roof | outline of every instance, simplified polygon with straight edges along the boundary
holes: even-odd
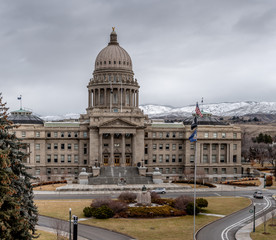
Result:
[[[182,128],[184,127],[182,123],[153,123],[151,126],[154,128]]]
[[[43,124],[44,122],[42,119],[37,116],[33,115],[32,112],[21,108],[21,109],[14,111],[12,111],[8,117],[8,120],[12,121],[15,124]]]
[[[217,118],[210,115],[205,115],[201,118],[202,117],[197,117],[197,124],[200,125],[229,125],[226,123],[222,122]],[[194,118],[195,117],[192,117],[184,119],[183,124],[186,125],[191,125]]]
[[[77,128],[81,125],[80,124],[79,122],[45,122],[44,125],[46,127],[73,127]]]

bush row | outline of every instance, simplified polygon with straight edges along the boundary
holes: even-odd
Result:
[[[62,180],[58,181],[49,181],[36,183],[32,183],[32,186],[35,187],[45,185],[58,184],[63,183],[67,183],[67,181],[65,180]]]

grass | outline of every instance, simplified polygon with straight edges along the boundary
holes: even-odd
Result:
[[[108,219],[104,220],[92,218],[82,222],[82,223],[105,228],[127,234],[140,240],[163,240],[167,239],[174,240],[183,239],[188,240],[192,240],[193,224],[193,216],[185,216],[183,217],[147,219]],[[85,217],[82,212],[84,207],[89,206],[92,200],[35,200],[36,205],[38,206],[39,214],[50,216],[67,220],[68,218],[68,209],[72,207],[72,215],[74,214],[81,218]],[[206,213],[210,213],[226,215],[246,207],[250,204],[250,200],[245,198],[215,197],[208,197],[209,206],[205,211]],[[217,217],[211,216],[200,215],[196,217],[196,228],[198,229],[208,223],[218,219]]]
[[[38,230],[37,229],[37,233],[40,234],[39,238],[36,239],[41,240],[55,240],[57,239],[56,234],[47,232],[46,231]]]
[[[32,188],[36,191],[55,191],[57,187],[64,186],[67,184],[49,184],[51,185],[45,185],[39,186]]]
[[[266,233],[268,233],[269,234],[264,234],[264,225],[262,224],[257,227],[255,233],[252,232],[250,235],[250,236],[252,239],[253,240],[275,240],[276,238],[276,225],[274,226],[268,226],[273,223],[271,218],[267,223],[266,228]],[[274,219],[274,224],[276,224],[276,219]]]

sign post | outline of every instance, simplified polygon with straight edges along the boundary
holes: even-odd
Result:
[[[73,218],[73,240],[77,240],[78,232],[78,217],[74,215]]]
[[[71,240],[71,208],[69,208],[69,240]]]

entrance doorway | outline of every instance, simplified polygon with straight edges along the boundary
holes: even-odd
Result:
[[[130,156],[126,156],[126,166],[130,166],[131,159]]]
[[[120,164],[120,156],[115,156],[114,159],[114,164],[115,166],[119,166]]]
[[[108,166],[108,162],[109,158],[106,154],[106,156],[104,156],[104,166]]]

